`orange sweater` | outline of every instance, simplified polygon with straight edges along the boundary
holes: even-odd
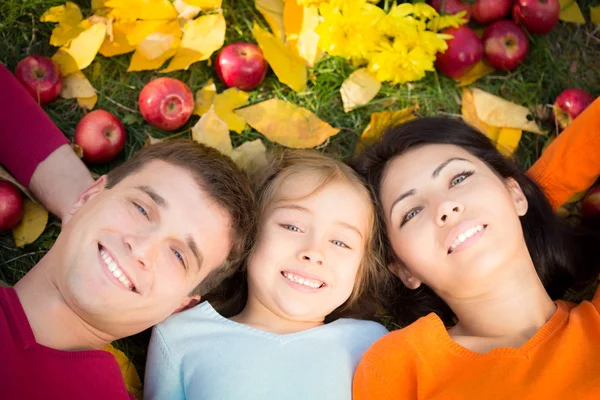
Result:
[[[475,353],[459,345],[451,339],[441,320],[434,313],[422,318],[405,329],[392,332],[378,341],[365,353],[354,378],[353,400],[450,399],[508,399],[513,400],[544,399],[600,399],[600,288],[592,301],[577,305],[557,300],[557,311],[545,325],[521,348],[497,348],[486,354]],[[528,173],[542,187],[554,208],[558,208],[574,194],[588,188],[600,174],[600,97],[566,129],[549,147]]]

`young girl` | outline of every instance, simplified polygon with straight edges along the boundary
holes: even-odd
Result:
[[[375,212],[370,194],[356,173],[344,164],[314,152],[288,151],[273,160],[257,181],[256,190],[260,212],[259,234],[247,262],[247,269],[228,281],[220,294],[225,296],[226,302],[207,302],[172,317],[154,328],[148,355],[145,384],[145,399],[164,399],[350,399],[353,373],[363,352],[387,331],[382,325],[370,321],[337,317],[352,315],[374,317],[376,310],[362,294],[377,281],[376,275],[384,270],[378,261],[378,237],[375,227]]]
[[[432,118],[415,121],[395,128],[357,160],[356,165],[373,187],[380,202],[380,215],[386,226],[389,269],[399,278],[388,308],[402,325],[417,320],[406,328],[387,335],[366,352],[357,370],[354,382],[354,399],[586,399],[597,398],[600,391],[600,293],[578,305],[555,299],[574,284],[590,282],[598,276],[598,256],[587,250],[600,243],[598,235],[577,232],[559,221],[540,189],[510,161],[502,157],[485,136],[461,122]]]

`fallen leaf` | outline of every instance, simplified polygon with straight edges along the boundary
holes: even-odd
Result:
[[[136,27],[136,22],[125,22],[117,21],[112,24],[113,34],[112,40],[106,37],[99,50],[100,55],[107,57],[128,53],[135,50],[135,45],[131,45],[127,39],[127,37]]]
[[[73,151],[79,159],[83,158],[83,148],[80,146],[74,143],[70,143],[72,144],[70,145]]]
[[[12,287],[9,285],[5,282],[1,280],[0,281],[0,287]]]
[[[300,58],[304,60],[308,66],[314,66],[317,60],[322,57],[324,53],[318,48],[319,36],[315,31],[319,23],[319,15],[317,7],[303,7],[299,6],[296,0],[285,0],[285,4],[283,14],[283,19],[286,45]]]
[[[208,111],[213,103],[214,98],[216,94],[216,87],[212,80],[209,80],[206,85],[196,92],[195,97],[195,104],[193,114],[201,116]]]
[[[60,67],[62,76],[66,76],[75,72],[83,69],[90,65],[98,52],[105,38],[107,28],[105,24],[99,23],[93,25],[83,32],[70,42],[69,46],[62,47],[56,52],[52,58]]]
[[[78,71],[64,78],[61,91],[60,96],[66,99],[75,98],[90,98],[96,96],[96,92],[94,88],[85,76],[81,71]]]
[[[197,142],[207,145],[216,149],[227,155],[231,153],[232,149],[231,140],[229,134],[229,129],[226,123],[219,118],[219,117],[212,106],[192,128],[192,138]]]
[[[267,166],[266,149],[261,139],[257,139],[253,141],[247,141],[233,150],[230,155],[231,159],[241,168],[248,171],[262,168]]]
[[[369,103],[378,93],[381,88],[381,83],[374,77],[370,73],[367,68],[360,68],[350,74],[342,84],[340,89],[344,110],[345,112],[349,112],[356,107],[362,105]]]
[[[142,383],[135,367],[130,359],[121,351],[117,349],[110,344],[108,344],[102,349],[112,354],[115,358],[119,366],[127,391],[137,399],[142,399]]]
[[[234,112],[243,117],[248,124],[271,140],[287,147],[294,148],[312,148],[321,144],[328,138],[337,134],[340,130],[330,126],[308,110],[279,99],[274,98],[236,111]]]
[[[180,19],[189,20],[193,19],[200,13],[201,9],[199,6],[194,6],[182,0],[173,0],[173,5],[176,9],[178,13],[178,18]]]
[[[472,88],[473,100],[478,117],[484,122],[489,125],[498,127],[513,128],[524,130],[543,135],[547,133],[540,129],[535,122],[527,119],[530,114],[529,109],[525,107],[508,101],[477,88]]]
[[[498,138],[496,143],[496,147],[500,152],[506,156],[512,156],[518,147],[520,141],[522,136],[522,130],[514,128],[501,128],[498,133]]]
[[[561,11],[560,9],[559,19],[565,22],[575,23],[580,24],[585,24],[585,19],[578,4],[576,0],[559,0]]]
[[[285,31],[283,18],[284,8],[284,0],[255,0],[255,8],[262,14],[274,35],[276,37],[283,41]]]
[[[94,95],[94,96],[84,98],[78,97],[77,100],[78,105],[83,109],[89,111],[93,109],[96,104],[98,99],[98,95]]]
[[[404,109],[393,111],[376,112],[371,114],[369,126],[362,133],[354,153],[359,153],[366,146],[379,140],[388,127],[399,125],[405,122],[407,122],[416,118],[415,112],[419,107],[416,105]]]
[[[233,110],[242,107],[248,103],[249,94],[236,88],[230,88],[219,94],[216,95],[213,102],[215,111],[219,118],[225,122],[230,130],[240,133],[245,129],[246,125],[245,119],[234,113]]]
[[[297,92],[304,91],[306,87],[307,75],[306,67],[303,61],[297,56],[277,38],[254,23],[253,34],[261,49],[265,58],[275,73],[280,82],[284,83]]]
[[[173,48],[153,60],[146,59],[139,51],[134,52],[131,59],[130,64],[127,70],[128,72],[137,71],[150,70],[154,70],[159,68],[170,58],[175,54],[177,50],[176,48]],[[178,39],[175,43],[179,43]]]
[[[60,24],[52,30],[52,34],[50,40],[50,44],[57,47],[68,45],[71,41],[77,37],[83,32],[93,25],[89,20],[85,20],[73,26],[65,24]]]
[[[209,59],[212,54],[223,46],[225,37],[226,27],[225,19],[222,14],[210,14],[198,18],[192,21],[187,22],[180,46],[168,67],[160,72],[169,72],[182,69],[188,69],[190,65],[196,62]]]
[[[43,232],[47,224],[48,218],[48,211],[40,205],[39,205],[28,199],[24,199],[23,206],[23,216],[19,224],[12,230],[16,246],[21,248],[28,244],[33,243]]]
[[[465,75],[456,80],[458,88],[469,85],[473,83],[479,79],[495,71],[495,69],[485,62],[485,61],[481,60],[473,66]]]
[[[568,204],[575,203],[582,199],[586,194],[587,192],[587,190],[586,190],[576,193],[570,198],[565,202]]]
[[[72,26],[76,25],[83,20],[83,17],[79,7],[75,3],[71,2],[66,2],[65,5],[52,7],[41,16],[40,19],[41,22],[56,22],[60,24],[66,24]]]
[[[145,142],[144,147],[146,147],[150,145],[163,142],[163,139],[160,139],[152,137],[150,134],[147,134],[147,138]]]
[[[203,10],[211,10],[216,8],[220,8],[222,4],[222,0],[186,0],[187,3],[191,5],[199,7]]]
[[[171,34],[178,38],[182,37],[181,27],[178,21],[174,20],[150,20],[148,21],[137,21],[132,24],[134,24],[127,34],[127,40],[130,45],[138,46],[149,34],[158,33]]]
[[[176,39],[174,35],[170,34],[160,33],[150,33],[137,47],[137,51],[139,51],[141,56],[149,60],[153,60],[161,56],[172,48],[173,44]]]
[[[596,24],[600,24],[600,4],[599,6],[591,7],[590,8],[590,18],[592,23]]]
[[[178,13],[169,0],[106,0],[104,4],[106,7],[113,8],[108,15],[118,20],[133,21],[138,19],[143,20],[168,20],[177,18]]]
[[[19,188],[19,190],[25,194],[28,198],[35,202],[36,202],[31,192],[20,184],[13,176],[0,165],[0,180],[5,180],[10,182]]]
[[[91,9],[94,11],[105,7],[106,6],[104,4],[106,0],[91,0]]]

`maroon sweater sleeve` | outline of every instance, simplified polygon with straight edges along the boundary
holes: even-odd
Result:
[[[67,139],[38,104],[22,86],[5,66],[0,63],[0,163],[24,186],[28,186],[32,175],[40,162],[41,162],[60,146],[69,143]]]

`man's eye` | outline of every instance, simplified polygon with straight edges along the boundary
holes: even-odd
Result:
[[[301,230],[297,227],[293,225],[289,224],[282,224],[281,226],[285,229],[296,232],[301,232]]]
[[[452,180],[450,184],[451,187],[455,186],[458,184],[459,184],[465,180],[470,176],[473,175],[474,171],[463,171],[463,172],[455,176]]]
[[[333,240],[330,242],[337,246],[345,248],[351,248],[343,242],[341,241],[335,240]]]
[[[172,250],[174,254],[178,259],[181,264],[185,267],[185,264],[183,256],[176,250],[174,249]]]
[[[133,203],[136,208],[140,214],[142,214],[144,217],[149,218],[148,214],[144,208],[138,204],[137,203]]]
[[[407,222],[413,218],[420,213],[421,209],[420,208],[416,208],[407,212],[403,218],[401,222],[401,226],[402,226]]]

